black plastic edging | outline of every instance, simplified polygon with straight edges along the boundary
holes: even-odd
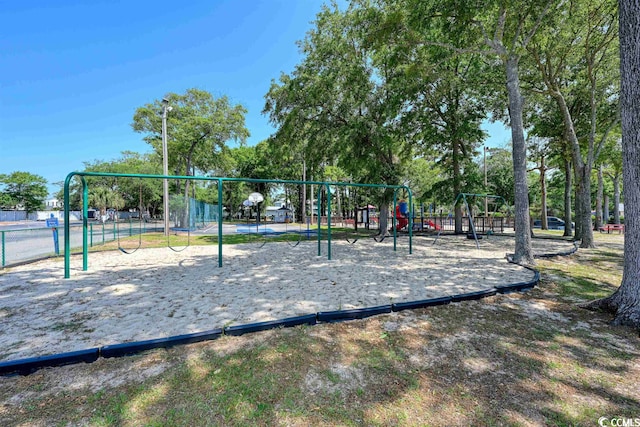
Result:
[[[247,333],[262,331],[282,327],[291,327],[299,325],[315,325],[317,322],[317,315],[315,314],[301,316],[270,321],[248,324],[226,327],[224,329],[224,335],[238,336]]]
[[[534,278],[527,282],[520,282],[507,285],[498,285],[490,289],[444,297],[365,308],[324,312],[279,320],[216,329],[209,331],[144,341],[118,344],[101,347],[37,357],[0,362],[0,375],[27,375],[42,368],[60,366],[83,362],[90,363],[101,357],[118,357],[132,354],[151,349],[168,347],[216,339],[223,334],[232,335],[241,335],[245,333],[256,332],[279,327],[289,327],[304,324],[313,325],[319,322],[333,322],[364,318],[380,314],[386,314],[403,310],[434,306],[468,300],[475,300],[494,295],[531,289],[540,281],[540,272],[532,267],[521,265],[534,273]],[[548,254],[539,255],[538,257],[571,255],[577,251],[578,246],[574,244],[574,249],[566,253]],[[513,264],[513,258],[507,255],[507,260]]]
[[[409,309],[415,309],[433,306],[445,305],[452,302],[451,296],[444,296],[446,297],[441,297],[423,300],[414,301],[410,302],[396,303],[392,304],[392,311],[396,312]]]
[[[505,294],[520,291],[528,290],[534,288],[536,283],[532,281],[528,282],[524,282],[516,283],[508,285],[499,285],[495,286],[497,292],[501,294]]]
[[[479,291],[460,294],[455,295],[451,296],[451,302],[459,302],[469,300],[476,300],[491,296],[496,295],[498,289],[494,288]]]
[[[182,345],[199,342],[207,340],[212,340],[220,337],[224,331],[220,328],[213,330],[167,337],[163,338],[142,341],[138,341],[104,346],[100,348],[100,355],[106,358],[117,357],[135,354],[147,350],[159,348],[167,348],[178,345]]]
[[[99,358],[99,347],[89,349],[30,358],[14,360],[5,362],[0,362],[0,375],[28,375],[42,368],[60,366],[78,363],[82,362],[89,363],[93,362]]]
[[[376,315],[390,313],[392,312],[392,305],[385,305],[373,307],[345,310],[341,310],[325,312],[317,312],[317,320],[320,322],[333,322],[347,320],[360,319]]]
[[[573,254],[578,251],[578,246],[577,242],[573,242],[573,248],[567,251],[555,253],[535,254],[534,253],[534,258],[550,258],[562,256],[569,256]],[[564,241],[564,239],[548,239],[551,240],[560,240]]]

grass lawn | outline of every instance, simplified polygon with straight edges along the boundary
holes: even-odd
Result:
[[[189,236],[185,233],[173,234],[167,237],[160,233],[154,232],[126,237],[120,237],[120,243],[116,240],[94,245],[88,249],[92,252],[118,249],[118,243],[124,250],[133,250],[139,247],[142,248],[165,247],[169,244],[173,247],[181,248],[188,245],[218,245],[218,235],[205,235],[193,234]],[[222,244],[260,243],[272,241],[276,242],[289,241],[294,243],[302,240],[316,240],[317,236],[313,232],[318,229],[311,229],[312,233],[308,237],[304,231],[301,235],[294,224],[290,233],[268,233],[264,235],[253,233],[223,234]],[[376,234],[377,230],[366,230],[362,229],[356,232],[352,229],[337,227],[332,227],[332,239],[370,237]],[[327,234],[327,226],[321,226],[321,238],[326,240]]]
[[[577,304],[610,294],[621,282],[623,236],[596,234],[598,249],[580,250],[572,256],[537,261],[542,279],[538,288],[523,294],[500,295],[481,300],[379,316],[364,320],[269,331],[114,359],[101,359],[92,364],[46,369],[25,377],[0,378],[0,425],[183,426],[214,425],[352,426],[429,425],[597,426],[599,417],[640,418],[640,341],[637,330],[609,325],[608,316],[585,311]]]

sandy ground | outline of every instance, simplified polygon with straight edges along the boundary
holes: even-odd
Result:
[[[165,248],[139,250],[131,255],[113,251],[89,254],[89,271],[81,271],[82,257],[72,257],[71,279],[64,279],[62,260],[47,260],[0,271],[0,360],[9,360],[209,330],[225,326],[279,319],[323,311],[368,307],[482,290],[498,285],[531,280],[534,272],[506,262],[504,253],[513,252],[514,238],[493,237],[482,241],[478,251],[472,239],[446,236],[433,245],[433,238],[415,237],[412,256],[408,254],[408,239],[400,238],[395,253],[391,238],[377,244],[371,239],[361,240],[352,245],[344,241],[333,241],[332,260],[327,260],[326,242],[322,247],[323,256],[317,257],[317,242],[309,241],[292,248],[288,243],[269,242],[262,248],[249,244],[224,247],[222,269],[217,266],[217,246],[194,246],[177,253]],[[565,252],[573,247],[569,241],[534,240],[534,253]]]

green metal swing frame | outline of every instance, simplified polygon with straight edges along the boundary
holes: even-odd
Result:
[[[407,186],[403,185],[369,184],[338,182],[314,181],[279,180],[221,177],[185,176],[141,174],[88,172],[72,172],[67,175],[64,184],[64,278],[70,278],[70,257],[71,253],[70,236],[70,184],[73,177],[78,177],[82,185],[82,203],[83,241],[82,248],[83,264],[82,271],[88,271],[88,201],[89,189],[85,177],[116,177],[151,179],[174,179],[200,181],[217,181],[218,196],[218,267],[223,267],[223,246],[222,242],[223,232],[222,222],[223,214],[223,186],[225,182],[237,182],[312,185],[325,186],[330,195],[330,186],[358,187],[369,188],[393,189],[393,213],[397,205],[399,190],[405,190],[408,195],[410,211],[413,205],[413,198],[411,189]],[[331,243],[332,239],[331,224],[331,199],[330,196],[327,200],[327,256],[328,260],[332,259]],[[318,256],[322,256],[321,215],[321,195],[318,191],[317,216],[317,248]],[[392,214],[393,236],[393,251],[397,250],[396,216]],[[412,218],[409,218],[409,254],[412,254]]]

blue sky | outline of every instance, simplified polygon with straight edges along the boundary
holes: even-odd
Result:
[[[135,109],[162,97],[167,92],[181,93],[192,87],[207,90],[217,97],[224,95],[247,108],[246,124],[251,134],[249,145],[265,140],[273,131],[262,111],[265,95],[272,79],[277,79],[281,72],[290,72],[301,58],[295,42],[304,38],[322,4],[323,0],[222,0],[170,2],[164,1],[35,0],[31,1],[0,0],[0,167],[0,173],[26,171],[43,176],[50,182],[62,181],[69,172],[82,169],[85,161],[115,159],[125,150],[146,152],[151,149],[130,126]],[[503,146],[510,139],[501,124],[487,125],[491,136],[488,145]]]

